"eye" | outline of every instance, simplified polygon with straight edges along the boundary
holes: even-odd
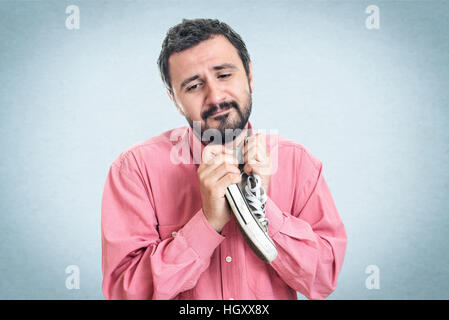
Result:
[[[219,78],[226,78],[231,76],[231,74],[222,74],[217,77]]]
[[[197,83],[193,85],[189,87],[188,87],[186,91],[189,91],[187,92],[197,89],[200,85],[200,83]]]

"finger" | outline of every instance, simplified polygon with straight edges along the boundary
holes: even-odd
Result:
[[[217,167],[208,174],[208,179],[210,179],[215,182],[219,180],[229,173],[237,174],[239,175],[241,174],[240,169],[236,166],[232,164],[227,163],[223,163]]]
[[[228,173],[220,179],[217,183],[217,188],[221,189],[222,190],[226,189],[228,187],[233,184],[240,184],[242,179],[240,174]]]
[[[249,147],[245,147],[244,152],[244,159],[245,163],[248,163],[265,162],[267,157],[266,151],[257,144],[252,144],[247,146]]]
[[[212,163],[212,161],[216,161],[214,159],[219,156],[223,154],[226,154],[225,149],[222,145],[209,145],[211,146],[206,146],[203,151],[202,159],[202,163]]]
[[[224,162],[232,164],[238,165],[238,163],[237,158],[232,154],[226,153],[223,153],[219,154],[214,157],[207,162],[204,163],[208,166],[215,166],[219,165]]]
[[[225,154],[223,153],[218,155],[214,158],[209,161],[208,163],[202,162],[198,170],[198,174],[200,179],[204,178],[211,174],[214,170],[224,163],[226,163],[238,170],[238,161],[233,155]]]
[[[202,184],[210,190],[214,190],[214,192],[219,191],[223,191],[229,184],[223,186],[223,182],[222,179],[229,175],[233,176],[232,181],[236,180],[232,183],[241,183],[237,181],[239,181],[241,174],[240,170],[233,166],[228,164],[224,163],[210,173],[208,175],[203,181]]]
[[[252,175],[253,173],[253,169],[252,164],[248,163],[246,163],[243,168],[244,173],[246,173],[248,175]]]
[[[266,151],[266,143],[267,145],[266,139],[266,135],[261,133],[257,133],[259,134],[256,134],[256,138],[258,142],[259,145],[263,151]]]
[[[256,158],[256,153],[257,149],[255,145],[253,144],[251,145],[245,145],[244,154],[243,152],[244,163],[255,163],[257,159]]]
[[[209,144],[204,149],[202,155],[202,161],[206,162],[206,163],[218,155],[223,153],[224,151],[223,145]]]
[[[205,171],[211,171],[223,162],[227,162],[231,163],[236,160],[232,155],[225,153],[220,153],[216,154],[212,153],[206,153],[202,160],[198,169],[198,172]]]
[[[249,137],[248,136],[247,143],[249,145],[257,144],[262,150],[266,151],[266,143],[267,145],[266,139],[266,135],[261,133],[258,133]]]
[[[257,174],[261,176],[267,176],[271,175],[272,168],[270,164],[269,163],[265,164],[259,164],[261,163],[253,164],[248,163],[243,167],[243,171],[247,174],[250,175]]]

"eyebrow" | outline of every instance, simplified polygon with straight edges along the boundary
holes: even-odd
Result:
[[[239,69],[233,64],[229,63],[225,63],[217,66],[213,66],[215,67],[211,68],[215,71],[226,69]],[[180,86],[180,90],[181,90],[190,82],[195,80],[199,78],[199,76],[198,74],[184,80],[181,84]]]
[[[225,63],[223,64],[218,66],[214,66],[213,69],[213,70],[218,71],[216,70],[229,69],[237,69],[237,67],[233,64],[229,63]]]

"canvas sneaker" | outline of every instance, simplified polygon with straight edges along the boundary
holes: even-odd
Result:
[[[243,165],[240,165],[242,180],[241,184],[234,184],[229,186],[226,191],[226,197],[241,232],[247,243],[256,254],[260,258],[267,263],[271,263],[277,256],[277,250],[274,243],[268,234],[268,220],[265,215],[265,204],[267,197],[266,193],[262,185],[262,180],[260,176],[256,175],[248,175],[243,172]],[[241,150],[236,151],[241,153]]]

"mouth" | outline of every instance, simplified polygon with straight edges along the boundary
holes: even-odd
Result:
[[[229,109],[221,110],[219,111],[210,116],[211,118],[215,118],[215,117],[223,115],[229,112],[230,112],[231,108],[227,108]]]

